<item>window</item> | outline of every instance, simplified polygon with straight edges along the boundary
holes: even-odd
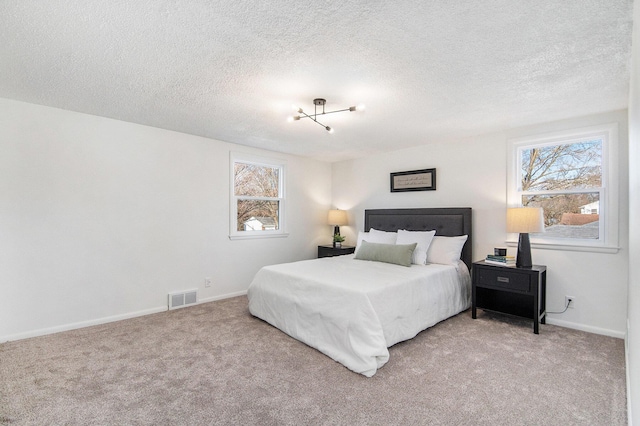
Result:
[[[546,232],[530,235],[532,244],[542,246],[605,249],[617,250],[617,174],[617,125],[607,125],[552,134],[539,137],[525,138],[510,141],[509,192],[509,206],[543,207]]]
[[[284,231],[284,182],[285,164],[281,161],[267,159],[258,157],[232,153],[230,164],[231,173],[230,204],[230,238],[282,237],[286,235]]]

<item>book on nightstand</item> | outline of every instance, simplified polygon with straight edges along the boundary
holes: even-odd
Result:
[[[486,263],[495,264],[506,266],[515,266],[516,262],[516,260],[514,256],[499,256],[490,254],[486,257],[485,261]]]

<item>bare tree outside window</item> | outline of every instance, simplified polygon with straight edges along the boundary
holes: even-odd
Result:
[[[507,177],[507,207],[523,206],[543,208],[546,232],[531,234],[531,242],[550,249],[590,251],[615,253],[618,249],[619,228],[618,217],[618,193],[617,166],[619,162],[618,135],[618,123],[607,123],[524,136],[510,139],[508,144]]]
[[[564,238],[580,238],[595,239],[599,238],[599,215],[600,189],[602,185],[602,140],[597,139],[555,145],[523,148],[520,152],[521,182],[521,201],[523,206],[544,208],[545,231],[555,237]]]
[[[234,162],[234,193],[237,203],[237,231],[256,231],[279,230],[280,206],[280,168],[249,163]]]

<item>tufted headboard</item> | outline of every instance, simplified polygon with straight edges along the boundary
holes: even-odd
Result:
[[[436,236],[452,236],[469,235],[462,252],[461,257],[471,271],[472,259],[472,208],[417,208],[415,209],[381,209],[365,210],[365,222],[364,231],[368,232],[371,228],[384,231],[395,231],[402,229],[413,231],[419,231],[436,230]]]

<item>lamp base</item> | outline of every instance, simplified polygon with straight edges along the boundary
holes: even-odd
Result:
[[[531,268],[532,266],[531,249],[530,244],[529,233],[520,233],[519,236],[518,247],[516,261],[516,266],[520,268]]]
[[[334,228],[334,235],[340,235],[340,228],[337,224]]]

